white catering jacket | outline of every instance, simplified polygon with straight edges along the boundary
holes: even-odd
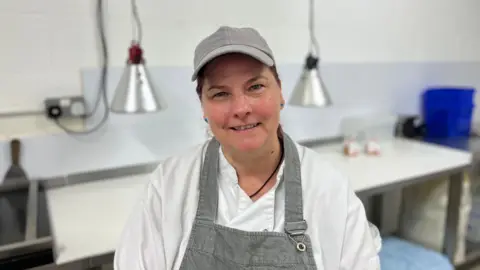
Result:
[[[114,266],[116,270],[156,270],[179,269],[188,243],[190,232],[197,209],[199,173],[207,142],[185,153],[168,159],[161,163],[152,175],[153,177],[139,203],[129,218],[115,255]],[[296,144],[300,156],[303,196],[304,217],[308,224],[307,233],[311,239],[318,270],[370,270],[380,269],[378,254],[378,249],[372,236],[363,205],[350,187],[347,179],[310,149]],[[238,185],[235,171],[220,152],[220,172],[218,181],[219,191],[219,200],[217,224],[247,231],[270,231],[283,232],[284,218],[284,186],[279,173],[276,186],[254,203]],[[282,163],[280,172],[284,172]]]

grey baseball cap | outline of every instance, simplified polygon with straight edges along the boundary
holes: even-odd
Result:
[[[199,71],[210,61],[219,56],[230,53],[242,53],[250,56],[258,60],[268,66],[273,66],[275,63],[272,51],[266,41],[257,30],[248,27],[240,28],[223,26],[202,40],[196,47],[194,55],[194,71],[192,77],[192,81],[196,80]]]

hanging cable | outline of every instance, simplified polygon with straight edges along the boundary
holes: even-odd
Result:
[[[314,1],[316,0],[310,0],[309,7],[309,25],[310,45],[309,52],[314,56],[320,57],[320,47],[315,35],[315,20],[314,22],[315,14],[315,10]]]
[[[58,119],[54,119],[55,123],[62,129],[69,134],[78,134],[83,135],[92,133],[96,131],[103,126],[106,122],[109,116],[109,110],[107,94],[108,61],[108,50],[106,42],[104,19],[103,0],[97,0],[97,7],[96,11],[97,25],[99,32],[100,39],[102,51],[102,60],[101,75],[98,94],[93,108],[91,112],[85,114],[82,118],[87,119],[93,116],[97,110],[101,100],[103,102],[105,109],[103,116],[99,123],[90,130],[82,131],[78,131],[72,130],[65,126],[60,123]]]
[[[142,31],[142,26],[140,18],[138,12],[137,3],[136,5],[136,0],[131,0],[131,7],[132,15],[134,22],[132,25],[132,36],[134,39],[133,41],[138,44],[141,44],[143,32]]]

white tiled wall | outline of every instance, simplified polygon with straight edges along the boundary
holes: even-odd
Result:
[[[338,1],[317,0],[316,4],[317,32],[322,48],[322,58],[327,62],[468,61],[480,61],[480,15],[480,1],[476,0],[406,0],[402,1],[386,0],[344,0]],[[2,38],[0,69],[1,84],[0,99],[0,113],[41,110],[43,97],[78,94],[81,90],[80,68],[98,66],[97,34],[95,27],[95,1],[91,0],[14,0],[0,0],[0,31]],[[144,45],[149,66],[190,66],[193,49],[199,39],[222,24],[255,26],[267,37],[280,63],[298,63],[302,61],[307,47],[307,0],[245,0],[241,1],[207,0],[198,1],[190,0],[169,1],[165,0],[138,0],[138,5],[144,28]],[[124,0],[105,1],[107,8],[108,37],[111,65],[121,66],[124,62],[131,33],[130,1]]]

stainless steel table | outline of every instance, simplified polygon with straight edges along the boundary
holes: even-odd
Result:
[[[457,249],[457,235],[459,219],[459,213],[462,194],[462,186],[463,172],[472,170],[470,165],[455,168],[429,175],[416,178],[408,179],[404,182],[395,185],[379,187],[374,189],[358,193],[359,196],[371,196],[372,208],[373,206],[371,220],[381,231],[382,225],[383,203],[384,199],[383,196],[384,192],[401,189],[410,185],[421,183],[429,180],[447,176],[449,179],[449,184],[447,214],[444,236],[443,247],[443,253],[453,262],[454,255]]]
[[[456,249],[459,208],[462,189],[462,173],[471,169],[470,163],[443,171],[438,171],[432,174],[422,176],[409,179],[404,179],[395,184],[379,186],[358,192],[359,196],[371,196],[376,203],[375,206],[373,221],[377,226],[381,227],[381,220],[379,214],[382,206],[381,199],[383,193],[387,191],[401,189],[407,186],[420,183],[441,176],[449,176],[450,182],[448,205],[448,213],[446,221],[445,237],[443,247],[443,251],[449,258],[453,258],[453,255]],[[59,268],[40,268],[43,269],[94,269],[103,265],[112,263],[113,256],[113,252],[109,252],[95,257],[73,262],[63,265]],[[73,177],[71,182],[80,183],[86,181],[93,181],[108,178],[121,176],[118,170],[113,171],[106,171],[101,174],[95,175],[80,175]],[[336,142],[335,141],[307,142],[302,144],[308,147],[314,145]],[[139,172],[144,172],[153,168],[156,164],[145,165],[137,168]],[[51,183],[55,186],[66,184],[62,183],[63,179],[52,179]]]
[[[449,178],[448,201],[446,223],[442,250],[452,262],[456,251],[457,235],[459,213],[462,194],[463,173],[472,171],[471,155],[466,148],[469,144],[467,140],[455,140],[447,142],[425,142],[417,140],[399,138],[383,142],[383,153],[377,162],[374,157],[370,158],[362,156],[355,158],[344,157],[341,153],[333,153],[341,148],[341,144],[322,146],[314,143],[306,145],[323,155],[337,167],[344,171],[356,187],[357,194],[362,198],[370,198],[371,213],[370,220],[382,231],[383,204],[385,193],[391,191],[398,191],[409,186],[440,178]],[[454,160],[444,159],[444,155],[450,155]],[[456,148],[455,151],[448,148]],[[425,170],[421,164],[425,164]]]

